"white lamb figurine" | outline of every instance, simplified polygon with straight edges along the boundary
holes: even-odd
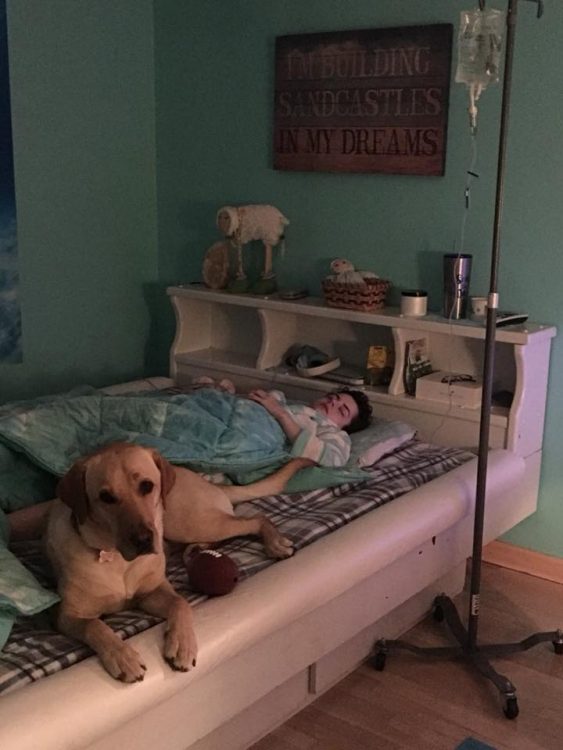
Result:
[[[332,280],[341,283],[354,284],[363,284],[366,278],[379,278],[376,274],[370,271],[364,271],[356,270],[353,264],[346,259],[338,258],[331,262],[330,268],[333,273],[328,277]]]
[[[222,207],[217,214],[217,225],[222,234],[229,238],[238,251],[238,264],[237,279],[246,279],[242,266],[241,247],[252,240],[259,240],[263,242],[265,250],[265,262],[262,277],[263,282],[260,291],[267,293],[275,290],[274,274],[272,268],[272,248],[283,239],[285,227],[290,221],[274,206],[257,204],[237,207],[229,206]]]

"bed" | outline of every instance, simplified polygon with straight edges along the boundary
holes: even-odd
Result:
[[[476,458],[462,450],[432,446],[412,439],[377,463],[369,480],[360,484],[346,484],[327,490],[261,499],[255,503],[296,540],[297,553],[286,561],[268,564],[258,542],[234,540],[221,547],[238,561],[244,576],[230,595],[195,601],[195,626],[199,644],[198,666],[188,674],[173,673],[160,657],[163,623],[130,612],[117,616],[114,624],[144,656],[148,670],[144,681],[131,687],[113,681],[87,650],[55,634],[47,646],[44,632],[33,634],[18,624],[0,665],[0,746],[8,750],[87,748],[94,750],[125,748],[171,750],[243,749],[249,746],[359,664],[368,655],[376,637],[396,637],[426,614],[436,593],[454,595],[463,588],[466,562],[471,550]],[[485,542],[497,537],[534,511],[536,506],[539,459],[529,460],[501,447],[490,452]],[[30,569],[41,576],[40,551],[33,543],[17,550]],[[174,585],[185,591],[186,575],[179,557],[172,555],[169,571]],[[162,387],[170,382],[149,381],[141,387]],[[407,482],[398,467],[405,464],[411,468]],[[303,508],[313,517],[302,525]],[[32,648],[31,664],[21,653]],[[322,506],[329,515],[316,513]]]

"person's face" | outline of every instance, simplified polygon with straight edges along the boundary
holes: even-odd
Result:
[[[321,413],[336,425],[342,429],[349,425],[358,415],[359,411],[355,400],[350,394],[344,393],[329,394],[311,404],[312,408]]]

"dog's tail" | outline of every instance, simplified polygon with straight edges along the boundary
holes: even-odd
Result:
[[[282,492],[290,478],[303,468],[315,465],[315,462],[307,458],[294,458],[289,461],[282,467],[265,478],[253,483],[246,485],[221,485],[221,487],[233,505],[260,497],[268,495],[278,494]]]

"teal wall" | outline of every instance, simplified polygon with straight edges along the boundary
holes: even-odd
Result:
[[[154,100],[153,8],[151,0],[7,0],[23,327],[23,365],[0,365],[0,400],[67,388],[78,383],[104,384],[135,377],[143,372],[150,320],[149,309],[150,287],[157,277]]]
[[[343,256],[392,280],[396,287],[423,286],[429,290],[432,307],[440,304],[441,254],[459,246],[465,175],[470,157],[465,88],[452,83],[446,173],[443,178],[275,172],[271,167],[274,40],[281,34],[440,22],[458,23],[459,11],[476,4],[464,0],[400,1],[283,0],[195,1],[155,0],[155,51],[159,248],[161,285],[198,279],[203,252],[219,236],[214,225],[216,208],[227,203],[263,202],[277,205],[292,221],[287,233],[287,255],[277,268],[282,283],[306,284],[315,292],[331,258]],[[561,251],[563,159],[560,122],[563,118],[563,84],[560,65],[563,7],[557,0],[547,0],[544,20],[536,22],[534,5],[520,2],[502,242],[503,250],[500,285],[502,307],[528,310],[533,319],[563,326],[561,298],[563,255]],[[542,484],[539,513],[506,536],[509,541],[563,557],[563,439],[558,428],[563,422],[563,362],[561,341],[554,340]],[[472,294],[486,294],[492,229],[500,100],[499,86],[486,90],[481,100],[478,145],[479,180],[474,183],[464,251],[474,254]],[[174,323],[164,304],[159,317],[160,363],[164,368]]]

